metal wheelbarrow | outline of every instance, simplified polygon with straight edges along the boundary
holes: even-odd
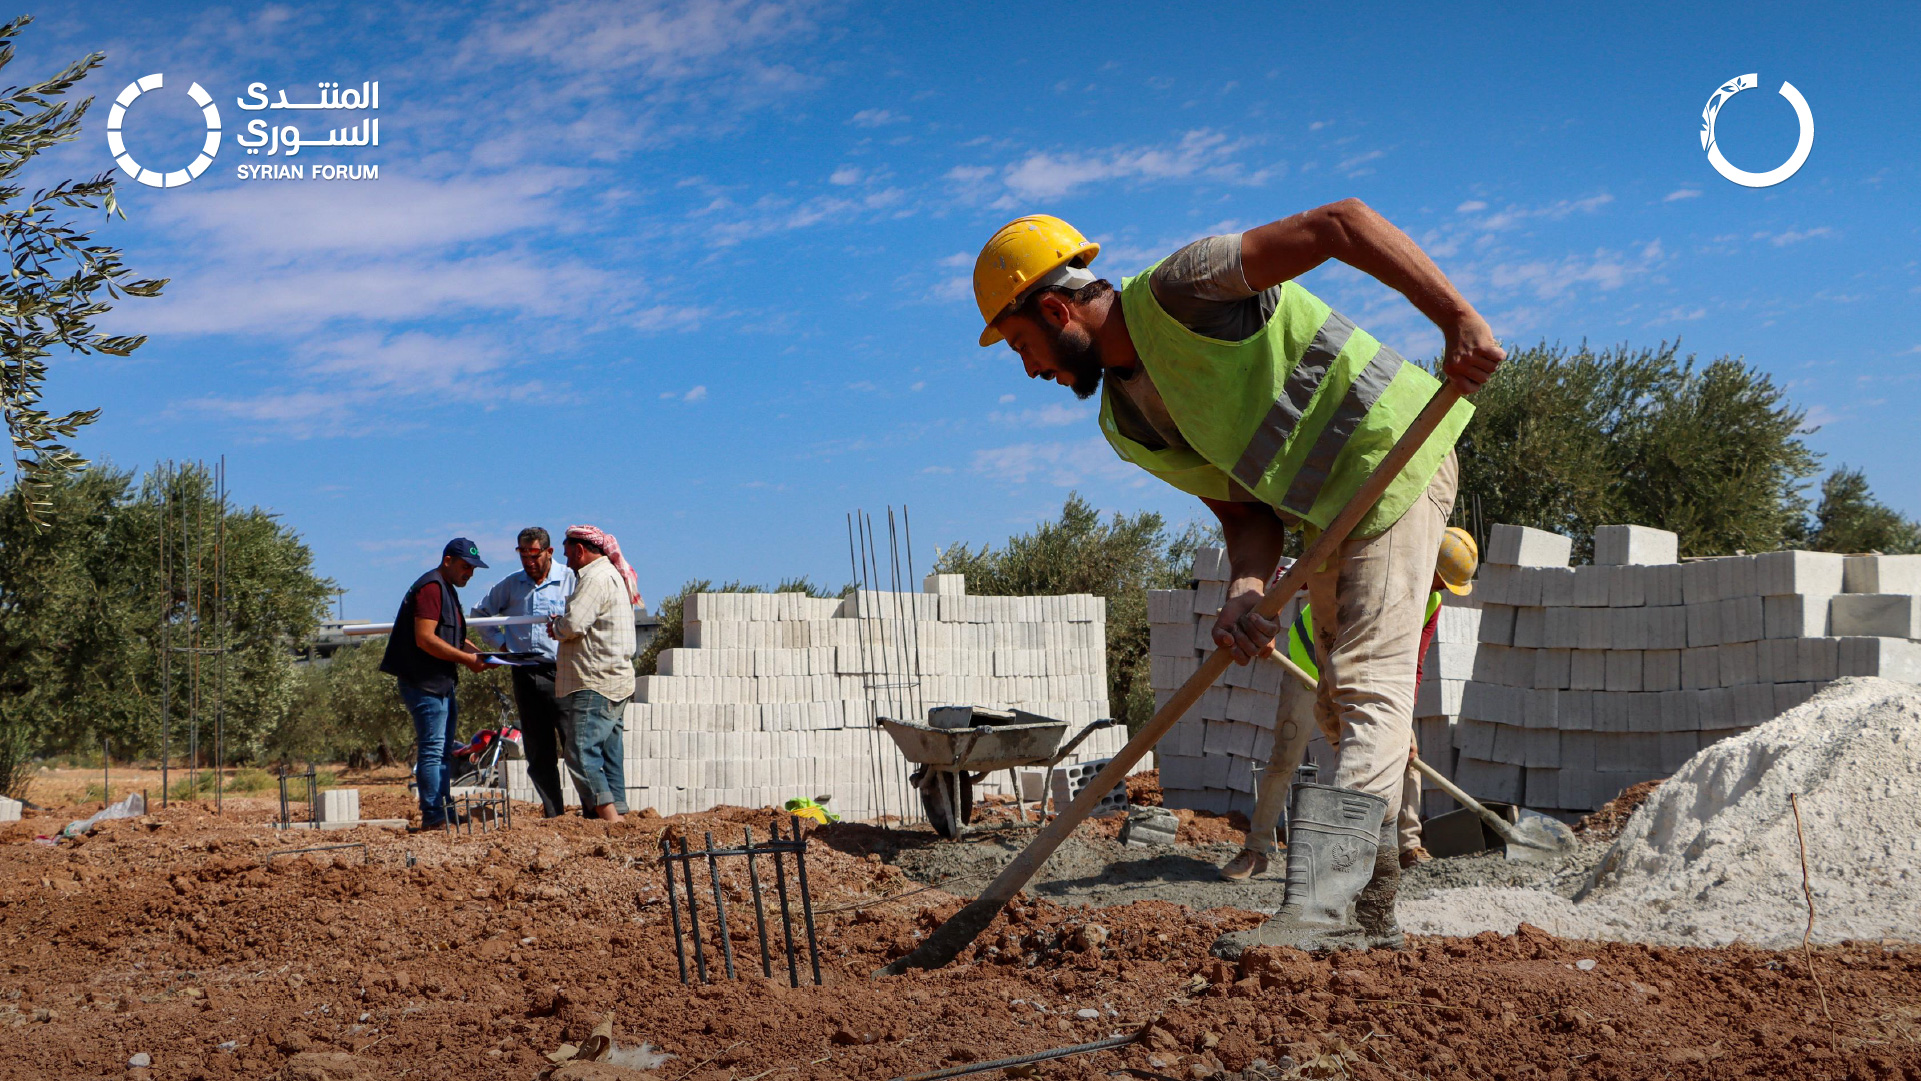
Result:
[[[1092,733],[1117,724],[1113,719],[1095,720],[1062,745],[1068,723],[1017,710],[1001,711],[972,707],[937,707],[929,711],[930,725],[881,717],[880,724],[893,739],[906,760],[918,767],[910,778],[921,795],[929,822],[940,836],[955,840],[965,832],[972,816],[973,786],[995,770],[1007,769],[1013,781],[1017,812],[1024,823],[1026,815],[1015,768],[1037,766],[1051,770]],[[1045,809],[1046,794],[1044,790],[1040,808]]]

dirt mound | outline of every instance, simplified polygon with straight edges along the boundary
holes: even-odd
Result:
[[[1610,842],[1617,838],[1634,812],[1645,802],[1662,782],[1662,778],[1632,785],[1597,810],[1583,818],[1572,827],[1574,833],[1584,840]]]

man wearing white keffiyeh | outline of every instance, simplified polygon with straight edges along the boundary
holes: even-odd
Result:
[[[621,555],[618,542],[609,534],[591,525],[569,527],[562,547],[568,564],[577,574],[577,583],[563,614],[551,620],[551,633],[558,643],[555,694],[560,703],[568,770],[581,796],[584,815],[612,822],[628,811],[624,778],[624,709],[634,690],[635,631],[633,609],[638,602],[637,576]]]

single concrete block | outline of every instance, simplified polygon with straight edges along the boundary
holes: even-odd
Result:
[[[1631,720],[1628,697],[1620,694],[1597,693],[1592,696],[1593,718],[1592,731],[1617,734],[1631,731]]]
[[[1842,591],[1848,593],[1905,593],[1910,594],[1921,593],[1921,555],[1866,555],[1845,557]]]
[[[1792,639],[1768,639],[1756,644],[1758,683],[1793,682],[1799,678],[1798,672],[1799,642]]]
[[[318,820],[323,823],[334,823],[357,822],[361,818],[360,811],[359,791],[355,789],[329,789],[319,792]]]
[[[1721,644],[1736,642],[1755,642],[1765,637],[1764,600],[1758,596],[1741,596],[1727,599],[1719,603],[1718,620]]]
[[[1646,604],[1647,584],[1653,568],[1631,565],[1613,566],[1610,581],[1609,606],[1613,608],[1637,608]]]
[[[1422,667],[1423,676],[1428,679],[1466,679],[1472,677],[1473,665],[1478,651],[1475,643],[1471,641],[1452,641],[1436,640],[1432,645]],[[1267,668],[1277,668],[1271,664]]]
[[[1453,732],[1455,745],[1463,756],[1492,761],[1494,749],[1497,725],[1491,722],[1463,718],[1455,724]]]
[[[1781,551],[1761,554],[1755,557],[1757,592],[1764,596],[1776,596],[1790,594],[1829,594],[1841,592],[1844,584],[1846,557],[1838,554],[1800,551]]]
[[[1228,572],[1228,567],[1225,548],[1217,547],[1202,547],[1195,550],[1192,568],[1192,576],[1195,580],[1205,582],[1225,582]]]
[[[1543,649],[1535,651],[1533,686],[1538,689],[1548,689],[1565,690],[1570,688],[1572,650],[1567,649]]]
[[[1719,591],[1719,573],[1715,565],[1716,559],[1693,560],[1682,565],[1681,579],[1682,583],[1683,603],[1692,605],[1716,602],[1723,599]]]
[[[1570,676],[1568,686],[1570,690],[1579,690],[1597,691],[1606,689],[1606,650],[1578,649],[1570,652]]]
[[[1627,720],[1627,730],[1631,732],[1657,732],[1661,730],[1660,694],[1655,692],[1624,692],[1612,696],[1622,700],[1622,707],[1625,711]]]
[[[1698,730],[1724,729],[1736,727],[1732,692],[1724,688],[1713,688],[1694,692],[1696,699],[1695,710]]]
[[[1720,621],[1721,607],[1718,601],[1686,604],[1687,634],[1686,645],[1691,648],[1711,647],[1720,644]]]
[[[1680,690],[1661,691],[1653,695],[1656,715],[1655,731],[1692,730],[1697,722],[1694,709],[1692,692]]]
[[[1610,630],[1608,639],[1609,648],[1624,649],[1646,649],[1651,636],[1650,627],[1654,610],[1640,607],[1609,608],[1607,619]]]
[[[1725,644],[1716,648],[1719,667],[1719,686],[1730,687],[1754,683],[1759,679],[1758,644],[1751,642]]]
[[[1580,610],[1570,607],[1545,607],[1543,642],[1544,648],[1563,649],[1577,648],[1580,644]]]
[[[1773,684],[1763,683],[1751,683],[1732,688],[1730,695],[1735,723],[1743,727],[1763,724],[1776,715]]]
[[[1530,729],[1523,730],[1523,766],[1557,768],[1561,765],[1560,731],[1553,729]]]
[[[1650,606],[1669,607],[1682,605],[1685,601],[1682,584],[1683,566],[1678,564],[1651,567],[1645,574],[1646,586],[1646,604]]]
[[[1755,556],[1728,556],[1712,561],[1716,565],[1718,598],[1723,600],[1758,595],[1758,577]]]
[[[1464,755],[1457,765],[1456,783],[1470,795],[1480,800],[1507,803],[1520,803],[1523,795],[1523,767],[1470,758]]]
[[[1510,577],[1506,603],[1518,606],[1540,606],[1542,602],[1542,572],[1550,568],[1512,568]]]
[[[1829,618],[1832,595],[1796,593],[1763,596],[1763,629],[1765,637],[1786,639],[1823,636],[1830,633]]]
[[[1829,627],[1832,634],[1838,637],[1860,636],[1915,639],[1921,637],[1921,596],[1910,594],[1872,593],[1845,593],[1833,597],[1830,608]]]
[[[1596,735],[1589,731],[1563,731],[1560,735],[1560,745],[1561,765],[1563,769],[1592,770],[1596,768]]]
[[[0,796],[0,822],[15,822],[21,819],[23,807],[21,801],[8,797]]]
[[[1601,525],[1594,530],[1594,563],[1608,565],[1646,565],[1675,563],[1678,557],[1678,537],[1675,533],[1651,527],[1632,525]]]
[[[1477,650],[1471,678],[1483,684],[1504,684],[1507,668],[1506,659],[1507,655],[1513,647],[1501,645],[1484,644]]]
[[[1687,607],[1680,605],[1667,607],[1644,609],[1646,636],[1643,646],[1649,649],[1680,649],[1688,646]]]
[[[1149,624],[1185,624],[1191,622],[1193,610],[1193,590],[1147,590]]]
[[[1565,567],[1572,552],[1572,540],[1563,535],[1522,526],[1496,524],[1491,528],[1485,562],[1516,566],[1549,567]]]
[[[1533,808],[1560,808],[1561,785],[1559,768],[1527,768],[1524,772],[1524,804]]]
[[[1540,585],[1540,605],[1549,608],[1573,606],[1576,568],[1568,567],[1544,567],[1533,569],[1531,573]]]
[[[1520,709],[1520,724],[1528,729],[1554,729],[1559,727],[1558,712],[1558,690],[1525,688],[1518,691],[1517,698]]]
[[[1500,763],[1518,765],[1523,763],[1526,751],[1525,744],[1526,730],[1517,726],[1498,724],[1495,728],[1494,748],[1492,760]]]
[[[1681,687],[1688,690],[1700,690],[1720,686],[1719,646],[1704,647],[1691,647],[1681,652]]]
[[[1605,608],[1577,608],[1570,610],[1575,613],[1578,627],[1576,648],[1599,650],[1610,648],[1614,643],[1613,612]]]
[[[1559,693],[1557,700],[1557,711],[1560,727],[1565,731],[1591,731],[1593,727],[1593,701],[1597,693],[1589,691],[1570,691]]]
[[[1921,646],[1902,638],[1882,637],[1839,637],[1838,671],[1840,676],[1874,676],[1921,683]]]
[[[1226,582],[1203,582],[1192,592],[1193,600],[1193,615],[1210,616],[1218,613],[1225,600]]]
[[[1478,680],[1467,682],[1463,690],[1460,717],[1464,720],[1470,719],[1485,722],[1496,722],[1504,711],[1501,700],[1502,688],[1494,684]]]
[[[1484,604],[1479,625],[1479,641],[1484,644],[1507,646],[1512,644],[1515,619],[1515,608],[1500,604]]]
[[[1681,651],[1674,648],[1642,651],[1642,691],[1659,692],[1678,690],[1681,686]]]
[[[1828,637],[1812,637],[1795,640],[1796,652],[1795,682],[1829,681],[1839,677],[1839,639]]]
[[[1578,607],[1607,607],[1609,600],[1613,567],[1601,565],[1584,565],[1574,567],[1573,604]]]
[[[1611,692],[1640,692],[1643,688],[1643,653],[1639,650],[1607,650],[1605,654],[1604,690]]]
[[[1438,679],[1430,678],[1423,681],[1417,692],[1415,715],[1421,717],[1457,716],[1460,712],[1466,681],[1461,679]]]
[[[1545,634],[1546,608],[1531,605],[1516,607],[1512,644],[1517,647],[1539,648],[1545,645]]]

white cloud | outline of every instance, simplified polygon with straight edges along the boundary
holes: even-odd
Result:
[[[682,396],[682,400],[686,402],[698,402],[706,400],[708,396],[708,388],[704,385],[697,385],[690,389]]]
[[[1488,230],[1498,230],[1510,228],[1532,219],[1556,221],[1564,219],[1576,213],[1591,213],[1612,202],[1614,197],[1606,192],[1577,200],[1562,200],[1542,206],[1534,207],[1509,206],[1488,216],[1477,223],[1480,228]]]
[[[955,268],[972,265],[976,259],[975,255],[964,252],[959,252],[943,257],[937,261],[937,265],[949,268]]]
[[[1237,184],[1261,184],[1271,175],[1269,170],[1250,170],[1235,158],[1250,144],[1245,140],[1231,140],[1224,134],[1206,128],[1187,132],[1175,144],[1109,148],[1103,151],[1037,151],[997,169],[989,166],[961,166],[950,169],[945,178],[968,190],[964,193],[974,201],[993,200],[996,207],[1010,207],[1041,199],[1055,199],[1085,185],[1116,180],[1158,181],[1192,179],[1208,179]]]
[[[976,451],[971,469],[976,473],[1011,483],[1025,483],[1035,479],[1061,487],[1070,487],[1090,479],[1123,480],[1138,479],[1142,474],[1135,468],[1121,461],[1104,439],[1097,437],[1076,442],[1026,443]]]
[[[1817,227],[1803,231],[1789,230],[1778,233],[1759,231],[1752,233],[1751,239],[1766,240],[1774,246],[1781,247],[1816,238],[1830,237],[1835,234],[1830,227]]]
[[[1699,197],[1702,193],[1700,189],[1682,188],[1669,193],[1664,198],[1663,202],[1674,202]]]
[[[1362,166],[1385,156],[1385,151],[1376,149],[1348,157],[1342,160],[1337,167],[1339,171],[1350,177],[1364,176],[1374,171],[1371,169],[1363,169]]]
[[[1011,394],[1004,394],[997,400],[1004,405],[1016,401],[1016,395]],[[1921,350],[1921,345],[1916,348]]]
[[[830,183],[839,186],[851,185],[859,182],[863,174],[859,168],[849,165],[843,165],[834,170],[828,179]]]
[[[1488,205],[1485,201],[1477,200],[1469,200],[1457,205],[1456,212],[1463,214],[1478,212],[1486,209]]]
[[[989,414],[989,419],[992,423],[1009,426],[1027,428],[1039,428],[1071,425],[1089,421],[1096,415],[1097,409],[1091,405],[1074,405],[1055,403],[1039,409],[1025,409],[1017,413],[996,411]]]
[[[885,109],[875,109],[869,108],[856,113],[846,122],[859,127],[878,127],[908,121],[910,117]]]

